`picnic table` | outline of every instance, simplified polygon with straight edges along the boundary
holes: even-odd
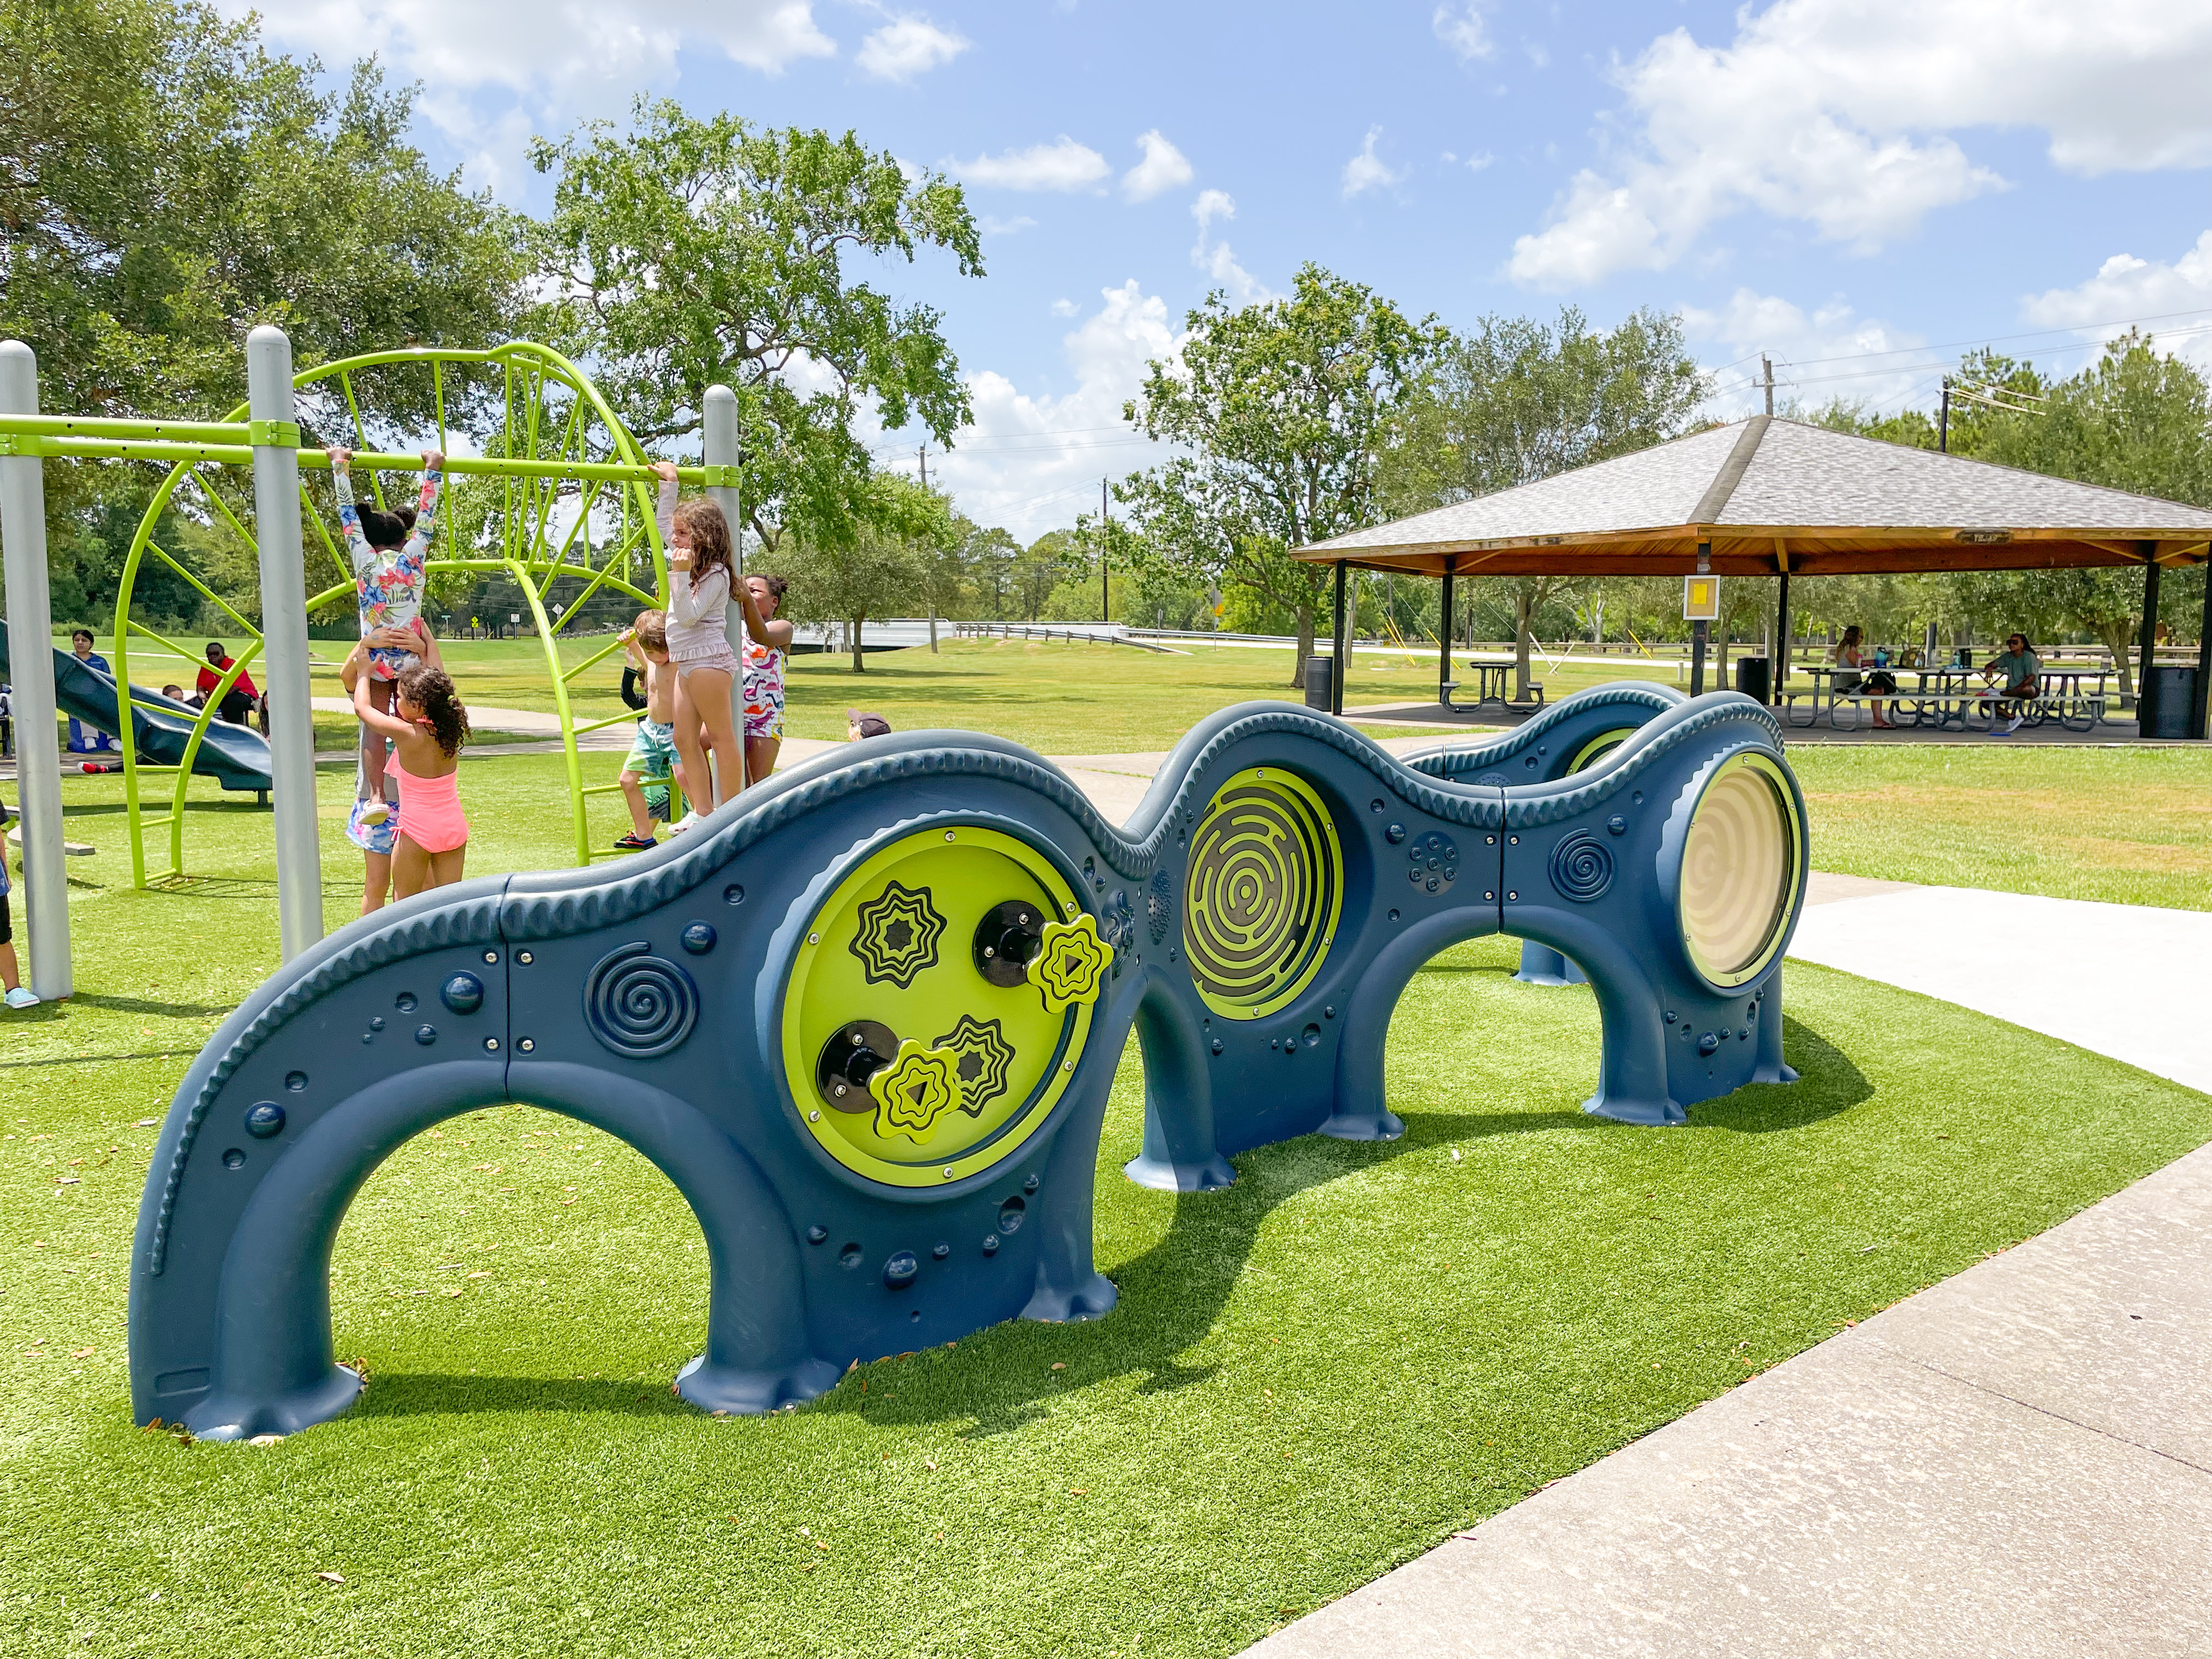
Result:
[[[1515,659],[1487,659],[1471,657],[1464,659],[1465,672],[1474,675],[1477,694],[1473,702],[1455,702],[1452,693],[1466,681],[1449,679],[1441,683],[1439,702],[1447,708],[1474,708],[1493,702],[1503,707],[1511,707],[1508,696],[1509,678],[1518,666]],[[1530,687],[1539,708],[1543,703],[1543,686],[1532,681]]]
[[[2106,713],[2105,682],[2113,671],[2107,668],[2043,668],[2039,674],[2039,691],[2032,697],[2004,698],[1992,684],[1974,685],[1983,670],[1946,664],[1919,667],[1828,665],[1801,665],[1799,670],[1815,682],[1811,692],[1783,691],[1783,715],[1787,723],[1806,728],[1817,723],[1824,712],[1835,730],[1856,730],[1863,704],[1889,704],[1899,724],[1967,732],[1978,711],[1987,720],[2000,703],[2015,708],[2027,725],[2038,727],[2055,718],[2069,729],[2091,732]],[[1874,693],[1864,689],[1863,681],[1873,673],[1887,673],[1899,683],[1896,692]],[[2097,682],[2094,692],[2082,692],[2081,681],[2094,677]],[[1915,676],[1915,686],[1908,690],[1901,682],[1904,676]],[[1807,702],[1801,719],[1798,705],[1801,697]]]

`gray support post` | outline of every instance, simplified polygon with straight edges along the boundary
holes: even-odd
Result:
[[[709,386],[702,399],[703,463],[708,468],[735,468],[739,461],[738,407],[734,392],[725,385]],[[735,579],[742,579],[744,572],[739,492],[734,485],[708,484],[707,496],[721,509],[731,532]],[[743,673],[732,677],[730,695],[732,730],[736,735],[743,769],[744,721]],[[736,599],[734,579],[732,599],[726,609],[726,634],[734,651],[740,654],[744,635],[743,608]],[[741,776],[740,791],[750,781]]]
[[[291,346],[283,331],[265,325],[251,331],[246,343],[249,416],[253,424],[253,476],[262,618],[264,689],[270,708],[270,739],[282,958],[289,960],[319,941],[324,933],[298,459]]]
[[[1692,622],[1690,695],[1693,697],[1703,695],[1705,662],[1711,624],[1702,619]],[[1701,542],[1698,548],[1698,573],[1705,574],[1710,569],[1710,543]]]
[[[2155,645],[2160,585],[2161,568],[2155,561],[2156,543],[2146,542],[2141,544],[2145,556],[2143,611],[2139,635],[2139,670],[2137,677],[2137,708],[2142,736],[2151,734],[2156,717],[2154,671],[2155,661]]]
[[[73,990],[62,815],[42,466],[36,454],[0,457],[0,541],[4,541],[4,565],[23,852],[23,880],[31,990],[45,1001],[67,998]],[[19,340],[0,342],[0,413],[28,416],[38,414],[37,364],[32,348]]]
[[[1447,702],[1448,694],[1443,687],[1453,678],[1449,663],[1452,638],[1456,555],[1447,555],[1443,575],[1438,635],[1439,646],[1439,702]]]

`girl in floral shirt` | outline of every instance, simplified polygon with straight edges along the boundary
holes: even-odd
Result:
[[[443,453],[434,449],[422,450],[423,476],[416,506],[387,511],[356,507],[349,479],[350,451],[335,446],[328,450],[342,530],[356,578],[359,629],[364,640],[378,629],[414,629],[419,613],[428,556],[442,482]],[[385,743],[364,725],[361,750],[364,827],[380,825],[389,814],[384,789]],[[373,645],[368,652],[371,704],[380,713],[390,714],[398,676],[422,660],[413,651]]]

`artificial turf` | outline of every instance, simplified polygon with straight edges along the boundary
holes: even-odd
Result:
[[[1122,1299],[1095,1325],[1005,1325],[920,1355],[869,1361],[811,1406],[764,1419],[705,1418],[667,1389],[703,1336],[705,1268],[696,1227],[666,1179],[617,1141],[526,1106],[466,1115],[403,1148],[359,1195],[333,1261],[336,1342],[371,1378],[354,1413],[270,1448],[191,1443],[131,1426],[123,1358],[127,1253],[155,1120],[204,1035],[274,961],[264,815],[224,806],[193,815],[199,880],[143,894],[113,883],[121,852],[89,781],[71,789],[71,835],[102,847],[71,868],[79,994],[66,1006],[11,1016],[0,1151],[0,1449],[9,1510],[0,1565],[0,1652],[196,1654],[1210,1655],[1228,1653],[1891,1301],[2030,1235],[2212,1137],[2212,1098],[1963,1009],[1804,965],[1786,971],[1787,1053],[1805,1079],[1708,1103],[1681,1130],[1632,1129],[1583,1117],[1598,1043],[1590,993],[1513,984],[1510,944],[1483,940],[1439,957],[1410,987],[1394,1024],[1389,1094],[1409,1133],[1389,1146],[1304,1139],[1241,1157],[1230,1192],[1181,1197],[1134,1188],[1118,1172],[1141,1139],[1141,1079],[1130,1051],[1099,1152],[1097,1257]],[[465,772],[477,871],[558,862],[564,827],[553,757],[489,760]],[[346,911],[343,775],[324,774],[331,921]]]

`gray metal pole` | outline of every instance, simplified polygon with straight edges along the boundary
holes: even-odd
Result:
[[[253,476],[262,617],[264,689],[270,707],[270,741],[282,957],[288,961],[319,940],[324,933],[298,459],[291,346],[282,330],[265,325],[251,331],[246,343],[248,404],[253,439]]]
[[[1456,555],[1446,555],[1442,581],[1438,635],[1439,650],[1438,672],[1440,704],[1448,701],[1449,694],[1443,688],[1453,678],[1449,660],[1452,646],[1452,626],[1455,601],[1455,581]]]
[[[1790,611],[1789,596],[1790,574],[1786,568],[1780,572],[1776,626],[1776,647],[1773,656],[1770,702],[1778,706],[1782,704],[1784,683],[1790,671],[1792,653]]]
[[[4,565],[23,852],[23,880],[31,990],[45,1001],[67,998],[73,990],[64,842],[41,459],[34,455],[0,457],[0,541],[4,541]],[[17,340],[0,342],[0,412],[27,416],[38,414],[37,364],[32,348]]]
[[[733,390],[725,385],[708,386],[702,401],[703,464],[709,468],[735,468],[739,461],[738,407]],[[736,577],[741,579],[744,573],[739,491],[734,485],[709,484],[706,494],[722,511],[730,528]],[[743,770],[744,720],[743,674],[732,675],[730,694],[732,731],[736,734]],[[726,611],[726,634],[735,652],[744,639],[743,609],[736,599],[733,582],[732,595]],[[740,791],[750,781],[740,776]]]

